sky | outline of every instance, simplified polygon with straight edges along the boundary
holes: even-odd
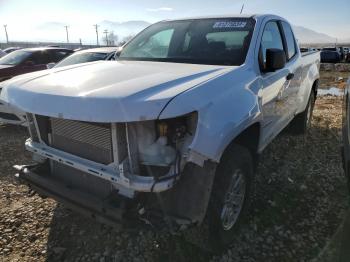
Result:
[[[78,42],[78,38],[87,38],[92,42],[95,36],[93,24],[106,20],[121,22],[133,20],[141,20],[153,23],[160,20],[202,15],[229,14],[239,14],[243,2],[245,6],[244,13],[270,13],[282,16],[295,25],[303,26],[321,33],[327,34],[337,39],[350,39],[350,0],[244,0],[215,0],[179,0],[173,1],[159,0],[135,1],[123,0],[30,0],[0,0],[0,43],[6,40],[3,25],[7,24],[9,39],[26,41],[30,40],[47,41],[52,38],[65,40],[66,36],[64,25],[69,25],[69,29],[71,42]],[[57,25],[55,32],[45,30],[44,24]]]

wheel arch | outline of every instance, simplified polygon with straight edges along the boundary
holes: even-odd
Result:
[[[319,83],[319,79],[316,79],[313,84],[312,86],[312,90],[314,93],[316,98],[317,95]]]
[[[222,155],[223,155],[228,152],[228,151],[233,145],[237,144],[244,147],[248,149],[251,154],[254,161],[254,166],[256,166],[258,162],[258,150],[261,134],[261,123],[259,122],[255,122],[245,129],[232,140],[229,144],[224,151]]]

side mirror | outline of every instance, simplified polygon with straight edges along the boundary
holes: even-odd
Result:
[[[285,66],[286,62],[286,55],[284,51],[280,49],[267,49],[266,52],[266,71],[271,72],[281,69]]]
[[[46,66],[48,70],[49,69],[53,68],[56,64],[57,63],[52,62],[50,64],[49,62]]]

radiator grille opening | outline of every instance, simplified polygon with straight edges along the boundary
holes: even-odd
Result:
[[[55,148],[71,154],[103,164],[109,164],[113,162],[112,137],[111,128],[111,124],[103,124],[69,120],[54,118],[50,118],[52,135],[51,136],[51,146]]]

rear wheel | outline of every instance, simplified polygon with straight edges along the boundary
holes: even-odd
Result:
[[[207,213],[209,230],[209,239],[211,247],[214,251],[219,251],[227,247],[233,240],[235,232],[247,211],[253,192],[253,182],[254,178],[253,171],[253,160],[249,150],[239,145],[233,145],[224,155],[217,169],[211,197]]]
[[[298,135],[305,134],[310,127],[311,129],[311,124],[314,106],[315,105],[316,95],[314,91],[312,91],[310,95],[308,103],[306,109],[301,113],[295,116],[295,117],[290,124],[290,129],[292,133]]]

